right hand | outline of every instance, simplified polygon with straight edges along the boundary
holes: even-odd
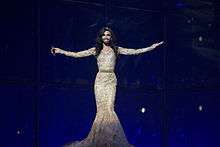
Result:
[[[51,47],[51,52],[54,56],[58,53],[60,53],[61,49],[59,48]]]

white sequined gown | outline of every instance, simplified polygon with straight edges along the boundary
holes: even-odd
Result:
[[[106,52],[102,50],[97,58],[97,62],[99,71],[96,76],[94,87],[96,103],[97,111],[95,119],[92,126],[91,130],[88,135],[84,140],[80,141],[76,141],[72,143],[66,144],[65,147],[133,147],[128,142],[124,133],[123,129],[117,116],[114,110],[114,106],[116,90],[117,80],[114,71],[116,59],[115,52],[111,49]],[[62,51],[62,54],[69,56],[76,57],[84,57],[92,55],[95,55],[95,47],[87,50],[79,52]],[[128,49],[119,47],[118,52],[119,54],[130,55],[134,55],[145,52],[152,49],[151,48],[135,49]]]

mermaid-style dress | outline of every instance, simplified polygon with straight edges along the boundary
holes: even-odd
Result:
[[[115,66],[116,58],[114,51],[112,49],[107,52],[105,52],[102,50],[97,58],[97,62],[99,71],[96,76],[94,87],[97,111],[95,119],[92,126],[91,130],[88,135],[84,140],[80,141],[76,141],[72,143],[65,145],[65,147],[133,147],[128,142],[124,133],[123,129],[117,116],[114,110],[114,106],[116,90],[117,80],[114,71]],[[62,51],[62,54],[65,54],[66,56],[79,57],[84,57],[92,55],[95,55],[95,47],[87,50],[79,52],[74,52]],[[151,49],[149,48],[145,48],[136,50],[134,49],[128,49],[119,47],[118,52],[120,54],[129,55],[133,55],[145,52]]]

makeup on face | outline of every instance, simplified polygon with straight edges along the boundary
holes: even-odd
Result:
[[[102,39],[104,43],[109,43],[111,39],[111,33],[109,31],[105,31],[102,36]]]

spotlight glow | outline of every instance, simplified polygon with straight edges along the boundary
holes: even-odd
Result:
[[[203,111],[203,106],[201,104],[198,108],[199,111]]]
[[[201,35],[199,38],[200,43],[201,42],[203,41],[203,37]]]
[[[21,133],[20,129],[19,131],[18,129],[17,134],[20,135]]]
[[[141,108],[141,112],[144,113],[146,112],[146,110],[143,106],[143,108]]]

